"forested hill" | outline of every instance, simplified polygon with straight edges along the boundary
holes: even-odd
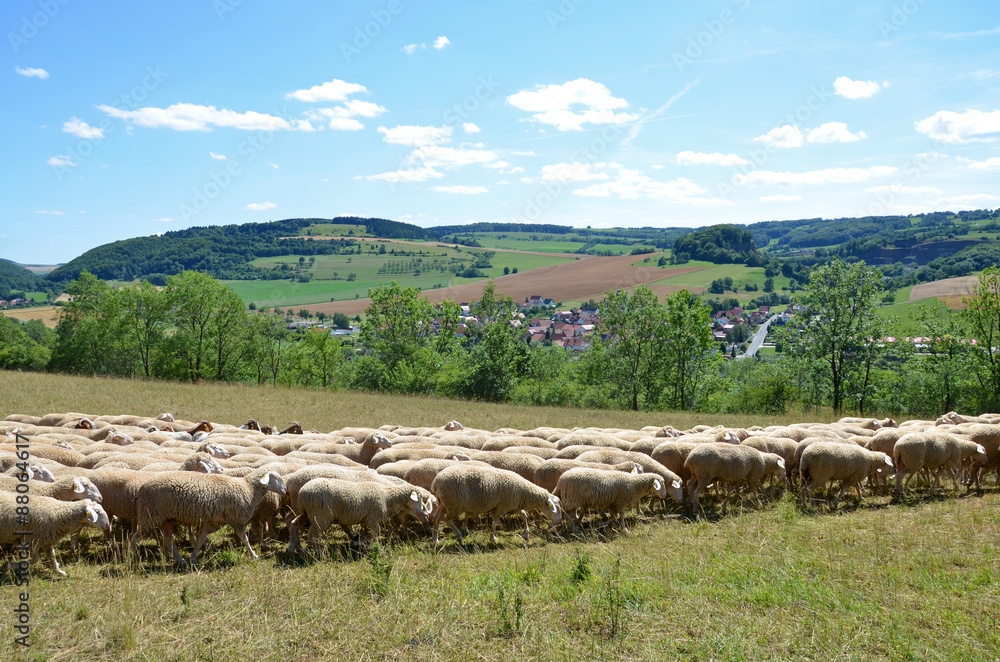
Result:
[[[729,263],[738,263],[758,266],[762,261],[750,231],[738,225],[717,225],[695,231],[678,238],[673,244],[673,252],[678,262],[685,262],[690,259],[702,260],[720,264]]]
[[[11,292],[23,292],[45,290],[45,283],[37,276],[27,269],[5,259],[0,259],[0,299],[8,299]]]
[[[158,235],[122,240],[94,248],[53,271],[48,277],[52,282],[64,282],[78,278],[81,270],[86,270],[105,280],[131,280],[137,278],[149,278],[153,283],[186,270],[200,271],[221,279],[252,279],[264,277],[260,270],[250,264],[255,258],[282,255],[315,255],[335,252],[350,244],[352,240],[316,241],[300,235],[304,229],[319,224],[339,224],[365,227],[368,234],[378,237],[408,239],[434,239],[427,230],[413,225],[385,219],[345,217],[331,219],[289,219],[265,223],[188,228]]]

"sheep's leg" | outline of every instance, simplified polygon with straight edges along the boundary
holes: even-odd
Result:
[[[304,523],[308,522],[308,519],[303,515],[292,518],[289,524],[290,543],[285,553],[291,553],[298,550],[300,546],[299,530]]]
[[[841,488],[834,502],[833,507],[834,511],[838,507],[841,500],[845,492],[846,488],[846,483],[842,482]]]
[[[47,550],[47,555],[50,561],[54,571],[58,574],[66,577],[67,573],[61,569],[56,558],[54,546],[50,546]]]
[[[688,482],[688,493],[691,503],[693,515],[696,516],[700,513],[700,486],[696,477],[692,477]]]
[[[524,528],[522,534],[523,540],[528,540],[530,534],[528,518],[528,513],[522,509],[521,514],[523,516],[524,524]]]
[[[906,475],[905,469],[900,468],[895,474],[894,479],[895,482],[894,491],[896,495],[900,495],[902,491],[905,487],[904,481],[905,473]]]
[[[253,560],[258,560],[259,557],[254,550],[249,541],[247,531],[247,526],[245,525],[235,527],[238,536],[243,543],[247,550]]]
[[[325,549],[319,543],[320,527],[313,523],[311,524],[309,532],[309,544],[310,550],[315,550],[320,559],[325,559]]]
[[[198,533],[195,544],[190,556],[192,564],[196,563],[198,554],[207,537],[212,530],[210,525],[206,524],[201,527]]]
[[[498,523],[498,518],[494,515],[490,520],[490,542],[495,544],[497,540],[496,535],[496,530]]]

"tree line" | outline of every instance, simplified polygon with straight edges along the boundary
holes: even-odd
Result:
[[[876,268],[835,259],[812,270],[807,287],[794,300],[806,310],[784,326],[770,325],[779,353],[767,358],[727,361],[712,337],[707,303],[683,289],[660,300],[648,287],[607,292],[599,303],[600,319],[590,349],[572,352],[547,342],[527,342],[518,305],[488,282],[467,318],[452,300],[435,307],[417,289],[393,283],[375,288],[356,337],[335,336],[322,329],[289,329],[289,319],[277,311],[249,310],[233,291],[207,274],[189,271],[170,277],[163,288],[147,283],[115,289],[86,270],[66,288],[73,300],[61,308],[56,330],[0,317],[0,368],[196,382],[217,381],[431,395],[522,404],[646,410],[691,409],[709,412],[777,414],[792,408],[830,407],[842,412],[934,414],[953,409],[977,411],[1000,410],[1000,269],[986,269],[961,313],[934,302],[915,313],[924,338],[916,343],[893,337],[896,320],[879,317],[883,277]]]

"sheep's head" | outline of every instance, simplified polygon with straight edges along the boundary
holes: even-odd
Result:
[[[666,485],[662,479],[658,476],[653,478],[652,485],[653,492],[661,499],[666,499]]]
[[[173,415],[169,413],[163,413],[158,416],[154,419],[166,422],[175,422],[175,419]]]
[[[384,436],[379,434],[374,434],[371,438],[371,443],[375,445],[377,449],[382,450],[388,449],[392,447],[392,444],[390,440]]]
[[[458,452],[453,454],[448,458],[458,461],[471,461],[472,457],[465,453]]]
[[[411,491],[407,503],[408,513],[423,523],[427,523],[428,519],[428,513],[425,507],[425,502],[421,499],[419,494],[415,491]]]
[[[561,523],[562,519],[562,509],[560,499],[554,495],[547,498],[546,509],[546,513],[553,525],[557,525]]]
[[[224,472],[223,467],[210,455],[198,460],[198,470],[203,473],[208,474],[223,474]]]
[[[212,457],[225,459],[231,457],[229,451],[222,447],[214,443],[204,443],[199,449],[199,451],[207,453]]]
[[[121,432],[115,431],[106,437],[105,442],[108,443],[123,446],[129,445],[134,443],[134,439],[130,436]]]
[[[887,472],[894,467],[892,460],[887,454],[880,452],[876,452],[877,461],[875,466],[876,466],[874,473],[880,473]]]
[[[99,503],[103,501],[102,496],[98,488],[86,477],[81,476],[73,479],[73,500],[82,500],[89,499]]]
[[[74,429],[94,429],[93,422],[86,418],[83,418],[74,425]]]
[[[39,465],[30,465],[28,468],[29,480],[37,480],[43,482],[52,483],[55,481],[55,477],[51,470],[46,467]]]
[[[53,446],[70,450],[75,450],[71,444],[65,441],[58,441],[53,444]]]
[[[111,522],[105,510],[99,505],[95,503],[88,503],[85,509],[85,516],[87,523],[99,528],[105,532],[109,532],[111,528]]]
[[[683,489],[681,481],[675,478],[670,480],[668,485],[665,485],[666,491],[666,495],[676,502],[681,504],[683,501]]]
[[[464,429],[464,426],[456,420],[451,420],[442,428],[446,431],[459,431]]]
[[[194,427],[187,431],[189,434],[194,435],[199,432],[210,432],[215,428],[209,421],[205,420],[200,420]]]
[[[249,419],[246,424],[240,427],[240,429],[259,431],[261,430],[259,423],[254,419]]]
[[[987,463],[989,459],[985,449],[981,444],[976,444],[975,452],[972,457],[973,464],[983,464]]]
[[[303,430],[300,424],[296,421],[292,421],[287,428],[278,434],[296,434],[300,435],[303,434]]]
[[[260,485],[264,486],[267,490],[282,495],[286,493],[286,488],[284,480],[280,475],[273,471],[266,471],[260,476],[259,481]]]

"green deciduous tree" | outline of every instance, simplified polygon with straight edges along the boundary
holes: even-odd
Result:
[[[971,350],[971,358],[975,377],[981,388],[982,408],[992,410],[1000,409],[1000,267],[989,267],[983,271],[975,288],[971,294],[962,298],[967,307],[964,313],[964,318],[976,343]]]
[[[699,299],[685,289],[667,296],[664,302],[663,327],[656,332],[661,342],[659,350],[661,377],[665,384],[665,402],[668,407],[678,409],[690,409],[693,405],[697,386],[711,360],[711,350],[715,344],[710,322],[708,308],[701,303]]]
[[[473,310],[479,322],[480,328],[479,341],[473,349],[470,356],[471,368],[462,383],[461,391],[464,396],[487,401],[500,402],[508,398],[527,369],[527,344],[521,338],[520,326],[514,324],[518,319],[518,308],[510,296],[497,293],[491,280],[484,288],[481,299]]]

